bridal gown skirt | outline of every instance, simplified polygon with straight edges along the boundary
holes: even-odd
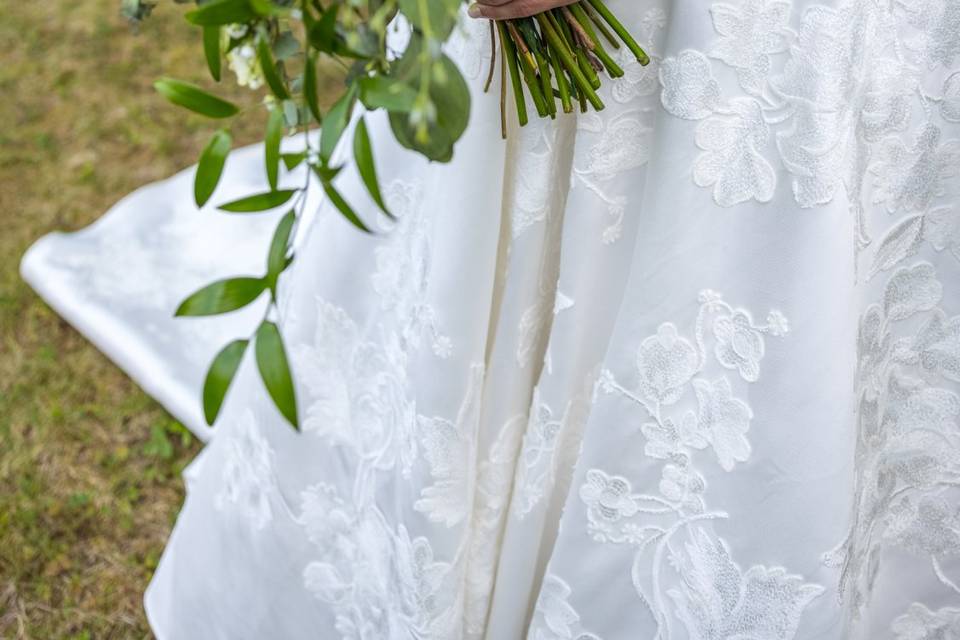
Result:
[[[199,391],[207,363],[223,344],[254,329],[262,308],[211,319],[172,319],[172,311],[183,296],[219,276],[257,274],[277,215],[233,216],[191,204],[192,170],[134,193],[88,230],[41,239],[24,260],[23,275],[58,310],[209,444],[186,474],[188,498],[145,598],[151,624],[160,639],[389,639],[940,640],[960,638],[960,6],[955,0],[726,0],[614,0],[610,4],[654,56],[646,69],[621,54],[627,75],[604,86],[605,111],[533,123],[500,141],[498,100],[480,92],[489,58],[487,25],[466,21],[449,48],[475,92],[471,124],[450,165],[430,164],[393,144],[382,118],[370,115],[380,172],[397,224],[387,225],[352,174],[339,184],[379,233],[359,234],[318,196],[298,234],[295,264],[283,283],[281,320],[296,379],[303,432],[293,432],[270,403],[248,354],[214,429],[201,425]],[[215,203],[264,189],[260,146],[233,154]]]

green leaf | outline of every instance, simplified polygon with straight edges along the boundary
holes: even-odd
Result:
[[[204,52],[208,67],[212,76],[215,81],[219,82],[221,78],[220,32],[220,27],[215,25],[207,25],[203,27],[203,44]]]
[[[318,100],[317,79],[317,73],[314,59],[312,55],[307,55],[304,69],[303,92],[308,106],[311,113],[318,123],[322,123],[323,119]]]
[[[280,412],[290,423],[294,428],[299,429],[296,401],[296,397],[287,357],[284,347],[282,337],[276,324],[265,320],[257,331],[256,340],[256,358],[261,377],[271,398]]]
[[[219,130],[213,136],[202,152],[195,177],[194,188],[195,201],[198,207],[203,207],[214,192],[222,174],[226,159],[230,152],[232,143],[232,138],[226,130]]]
[[[278,224],[271,242],[267,262],[267,277],[268,285],[276,296],[276,284],[280,274],[287,268],[287,253],[290,237],[296,221],[296,213],[292,210],[283,216]]]
[[[323,187],[326,194],[329,199],[345,218],[354,226],[358,229],[366,233],[372,233],[371,229],[365,225],[356,213],[330,182],[322,181]]]
[[[413,87],[398,79],[380,75],[364,77],[359,80],[361,100],[366,107],[371,110],[382,108],[392,112],[399,112],[408,113],[413,107],[418,93]]]
[[[274,62],[270,47],[265,38],[260,38],[257,47],[258,60],[259,60],[264,77],[273,94],[280,100],[285,100],[289,99],[290,95],[280,74]]]
[[[249,342],[248,340],[235,340],[224,347],[217,355],[212,362],[206,376],[202,394],[204,413],[207,424],[212,426],[215,422],[222,406],[223,401],[237,371]]]
[[[385,214],[393,220],[394,217],[384,202],[379,185],[372,149],[365,121],[362,117],[358,123],[354,133],[354,158],[360,175],[371,197]]]
[[[441,42],[446,41],[456,25],[462,0],[399,0],[400,9],[413,26],[419,31],[431,39]],[[425,14],[421,13],[421,6],[426,8]]]
[[[221,205],[218,208],[224,211],[236,213],[249,213],[265,211],[275,208],[282,205],[288,201],[297,191],[295,188],[290,190],[281,190],[266,192],[243,198]]]
[[[322,126],[320,149],[320,156],[325,161],[329,161],[349,121],[356,98],[357,88],[355,84],[351,84],[347,90],[328,112]]]
[[[210,284],[194,293],[181,303],[175,314],[177,316],[205,316],[216,315],[236,310],[246,306],[255,301],[266,290],[266,283],[263,278],[245,277],[239,277],[218,281]]]
[[[284,116],[282,110],[278,108],[275,108],[270,111],[265,136],[265,156],[266,170],[268,181],[272,191],[276,191],[279,170],[280,148],[284,127]]]
[[[194,25],[221,25],[235,23],[244,23],[256,19],[258,15],[251,6],[248,0],[217,0],[204,4],[186,14],[186,19]]]
[[[291,171],[297,167],[306,159],[307,155],[306,151],[295,153],[287,153],[281,154],[281,159],[287,171]]]
[[[236,114],[240,111],[237,106],[227,101],[212,95],[195,85],[168,78],[162,78],[154,83],[155,89],[171,102],[177,105],[211,118],[227,118]]]
[[[333,53],[336,45],[336,36],[337,16],[339,8],[339,3],[335,3],[325,10],[320,19],[311,25],[307,35],[309,41],[313,48],[323,53]]]

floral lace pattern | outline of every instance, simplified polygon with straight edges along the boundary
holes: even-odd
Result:
[[[716,292],[704,290],[692,340],[682,336],[674,323],[662,323],[656,334],[641,340],[636,357],[636,383],[629,389],[610,371],[603,372],[597,386],[598,393],[626,398],[641,410],[648,420],[641,424],[646,456],[662,462],[659,492],[637,493],[629,478],[590,468],[577,494],[586,508],[588,532],[596,542],[629,547],[633,554],[632,582],[641,602],[656,622],[658,638],[683,637],[674,628],[674,616],[681,621],[690,639],[765,638],[783,640],[794,639],[803,612],[825,589],[781,568],[756,565],[744,571],[735,563],[725,542],[704,525],[727,517],[725,512],[709,509],[705,500],[706,482],[697,467],[698,451],[711,450],[719,467],[728,472],[749,458],[752,450],[747,436],[754,414],[746,402],[734,396],[734,387],[728,375],[711,379],[703,374],[711,351],[707,347],[708,335],[712,337],[715,362],[747,383],[757,381],[768,335],[774,337],[788,333],[788,322],[779,311],[771,311],[765,324],[757,323],[746,309],[731,306]],[[542,596],[537,611],[538,629],[565,629],[566,620],[580,620],[565,601],[570,589],[558,590],[563,598]],[[683,398],[693,394],[699,409],[680,411]],[[679,581],[676,588],[665,587],[670,570]],[[574,637],[556,634],[542,637]]]

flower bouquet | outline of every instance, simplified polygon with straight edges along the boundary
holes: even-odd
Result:
[[[208,316],[235,311],[266,297],[269,301],[262,320],[248,338],[231,342],[218,353],[207,372],[202,395],[205,418],[212,426],[247,349],[253,347],[260,376],[279,411],[295,428],[299,425],[294,385],[277,317],[278,281],[296,258],[291,240],[312,184],[319,184],[331,204],[359,231],[373,232],[336,188],[335,179],[346,165],[334,154],[352,121],[352,161],[368,192],[385,217],[394,218],[381,192],[365,113],[385,110],[396,142],[433,161],[448,162],[470,119],[470,90],[456,65],[442,50],[457,25],[464,0],[199,0],[185,19],[200,29],[207,66],[214,81],[222,80],[224,60],[242,85],[257,89],[265,85],[270,91],[262,103],[252,105],[265,113],[264,162],[269,190],[217,205],[221,211],[246,214],[289,207],[273,234],[263,274],[230,278],[209,284],[184,300],[176,312],[178,316]],[[602,0],[583,0],[533,16],[490,23],[492,54],[486,89],[491,85],[500,60],[502,131],[506,137],[508,105],[513,104],[520,126],[528,123],[528,94],[539,117],[605,107],[597,92],[603,72],[614,78],[624,74],[606,48],[626,46],[642,65],[649,59]],[[226,124],[241,111],[239,106],[188,83],[164,77],[155,83],[156,90],[174,104]],[[194,184],[195,203],[202,208],[214,195],[233,142],[228,126],[215,131],[200,156]],[[329,109],[322,109],[318,91],[318,67],[339,67],[345,79],[339,96]],[[307,182],[299,188],[279,188],[278,181],[281,163],[290,171],[304,163],[309,167]],[[143,20],[155,6],[146,0],[122,0],[122,12],[133,21]],[[303,135],[304,147],[296,153],[281,153],[281,141],[286,133],[319,131],[319,138]],[[410,37],[402,52],[391,48],[390,25],[407,25]],[[513,92],[512,104],[507,99],[507,75]]]

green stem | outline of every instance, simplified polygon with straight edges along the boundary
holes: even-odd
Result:
[[[516,51],[512,41],[509,37],[502,22],[497,22],[501,45],[501,53],[508,66],[510,74],[513,91],[516,104],[519,123],[521,127],[525,126],[528,122],[528,117],[525,98],[523,91]]]
[[[602,45],[592,24],[589,17],[580,4],[573,4],[569,8],[572,15],[593,43],[593,52],[604,65],[611,77],[618,78],[624,76],[624,71],[613,59]]]
[[[584,0],[576,5],[583,8],[586,13],[597,29],[614,49],[619,51],[621,44],[593,8]]]
[[[596,110],[603,110],[605,106],[581,71],[576,61],[571,57],[566,45],[547,17],[542,14],[537,16],[537,20],[548,42],[574,80],[581,93],[585,94],[587,99]]]
[[[562,106],[564,113],[572,113],[573,107],[571,97],[570,83],[556,55],[550,56],[550,63],[552,64],[558,83],[558,89]]]
[[[590,4],[597,12],[609,25],[634,55],[639,63],[645,67],[649,63],[649,57],[646,53],[633,38],[628,31],[606,6],[602,0],[587,0]]]

